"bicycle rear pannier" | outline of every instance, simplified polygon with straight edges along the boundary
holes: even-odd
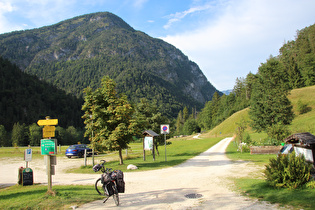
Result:
[[[124,193],[125,191],[125,185],[123,173],[121,170],[115,170],[116,174],[116,179],[117,189],[119,193]]]
[[[106,189],[108,196],[112,196],[115,192],[113,186],[113,182],[109,182],[108,184],[105,184]]]

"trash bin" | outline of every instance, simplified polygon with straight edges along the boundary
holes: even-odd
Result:
[[[20,167],[18,170],[18,184],[20,185],[24,184],[22,182],[23,174],[23,170],[26,168]]]

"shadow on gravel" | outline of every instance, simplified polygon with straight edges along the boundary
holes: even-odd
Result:
[[[190,194],[195,192],[195,189],[187,188],[180,188],[178,189],[167,189],[167,191],[163,190],[151,191],[132,194],[124,193],[126,194],[119,194],[119,200],[120,202],[119,207],[121,208],[142,209],[145,207],[150,206],[150,208],[154,208],[154,205],[165,205],[177,203],[181,203],[190,198],[186,198],[185,195]],[[114,201],[111,197],[104,205],[102,200],[96,201],[80,207],[80,209],[100,209],[101,206],[103,210],[104,209],[109,208],[116,207]]]

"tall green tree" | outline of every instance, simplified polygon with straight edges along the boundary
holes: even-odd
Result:
[[[220,97],[217,91],[216,91],[213,96],[212,99],[211,107],[211,111],[212,123],[218,124],[218,117],[219,113],[218,112],[220,104]]]
[[[184,136],[185,135],[190,135],[195,133],[199,133],[201,129],[200,128],[197,122],[194,118],[189,118],[185,123],[183,129]]]
[[[158,107],[156,103],[156,101],[150,101],[146,98],[142,98],[135,108],[134,117],[133,115],[134,126],[132,127],[136,128],[136,129],[138,136],[142,135],[143,130],[152,130],[157,133],[159,133],[160,129],[160,125],[167,122],[167,120],[165,116],[164,118],[160,112],[159,113]],[[158,146],[165,144],[163,138],[159,137],[155,137],[154,145],[156,149],[158,156],[159,154]]]
[[[189,116],[189,112],[187,106],[185,106],[183,110],[183,119],[185,123],[186,121],[187,119],[188,121]]]
[[[180,110],[177,117],[176,122],[176,133],[179,134],[181,133],[182,128],[184,124],[183,113],[182,115],[182,110]]]
[[[4,126],[2,125],[0,125],[0,146],[10,146],[9,143],[7,133],[7,131],[6,131]]]
[[[42,128],[35,123],[29,126],[29,137],[30,145],[33,146],[38,146],[40,145],[40,141],[42,138]]]
[[[201,127],[202,128],[206,130],[210,129],[211,128],[213,123],[212,112],[212,101],[207,101],[209,102],[206,102],[205,106],[202,110],[198,115],[198,122]]]
[[[296,57],[298,51],[295,46],[295,41],[289,41],[281,47],[279,51],[280,53],[280,59],[282,63],[283,63],[286,69],[287,75],[288,83],[291,89],[299,88],[304,86],[304,82],[299,67],[298,69],[297,57],[297,55]]]
[[[27,136],[26,128],[25,124],[21,124],[18,122],[13,125],[11,140],[12,142],[12,146],[27,146],[29,142]]]
[[[252,95],[251,102],[250,112],[249,113],[252,120],[251,126],[259,132],[263,131],[267,131],[277,124],[287,125],[291,123],[293,119],[293,115],[292,106],[287,96],[289,94],[289,90],[286,79],[285,75],[285,71],[283,66],[281,62],[276,57],[271,57],[267,62],[261,65],[258,72],[256,81]]]
[[[85,136],[90,137],[91,144],[96,148],[107,151],[119,151],[120,164],[123,164],[122,150],[128,148],[128,144],[132,141],[132,136],[135,131],[135,126],[132,120],[133,108],[125,95],[117,95],[116,88],[116,83],[108,77],[102,79],[101,87],[94,91],[89,87],[84,90],[85,94],[85,101],[81,109],[85,112],[83,116],[84,122],[86,125],[86,129]],[[92,136],[92,130],[93,132],[93,139]]]

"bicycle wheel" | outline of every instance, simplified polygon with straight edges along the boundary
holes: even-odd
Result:
[[[99,178],[95,183],[95,188],[98,193],[103,196],[107,195],[106,194],[102,183],[101,182],[101,178]]]
[[[115,202],[116,206],[119,206],[119,198],[118,191],[115,185],[113,185],[113,186],[114,191],[113,198]]]

